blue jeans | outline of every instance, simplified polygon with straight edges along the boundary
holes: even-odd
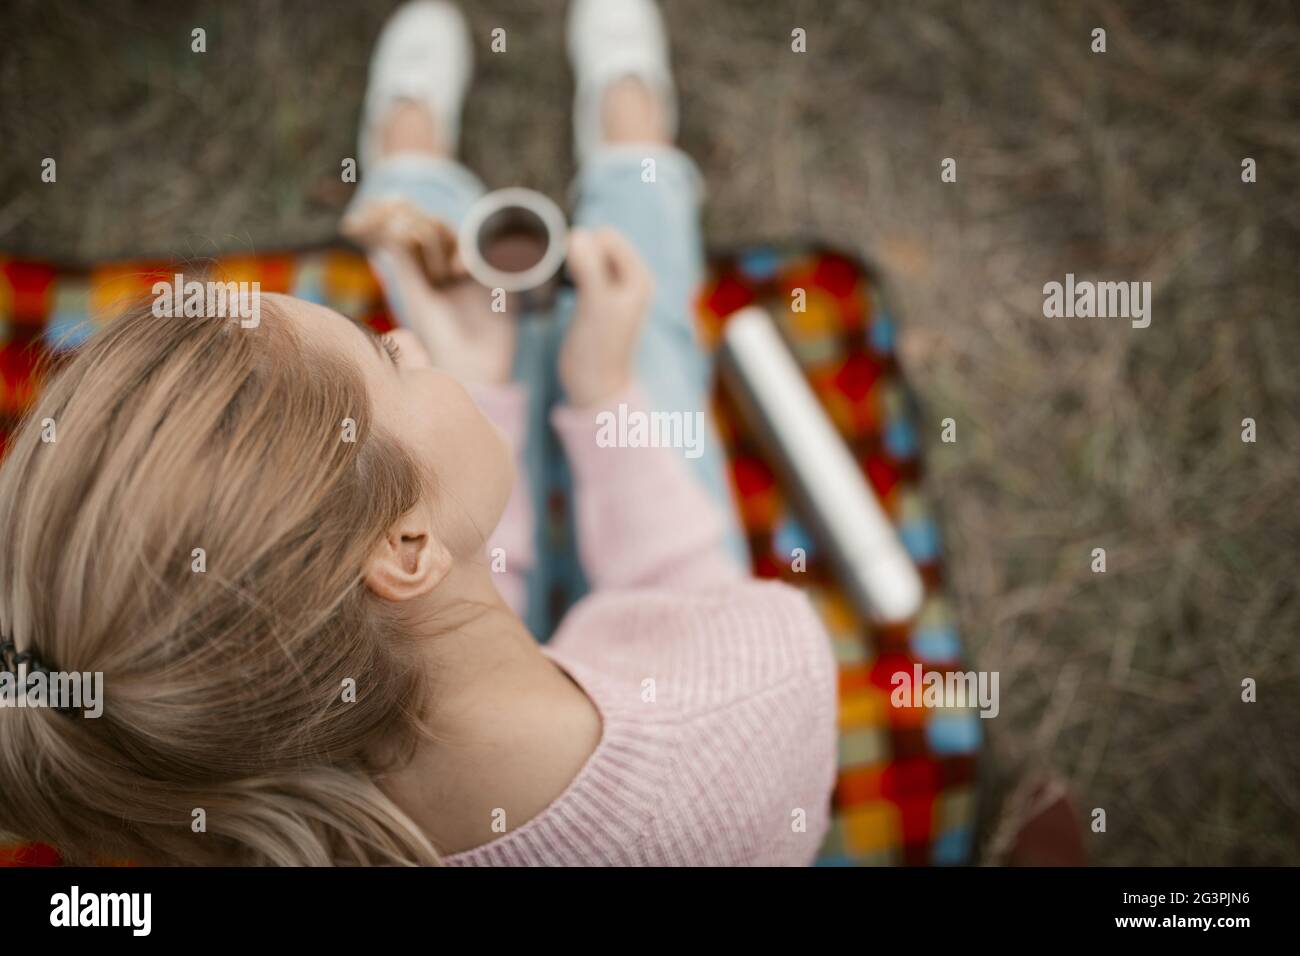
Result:
[[[693,297],[703,278],[704,256],[698,215],[702,189],[698,170],[686,154],[670,146],[607,147],[592,157],[574,181],[574,225],[614,227],[632,241],[654,276],[656,289],[635,356],[637,376],[654,410],[670,412],[703,412],[708,424],[699,456],[685,460],[728,517],[727,548],[747,567],[749,559],[727,476],[727,464],[709,412],[712,363],[699,344],[693,317]],[[553,598],[561,593],[571,602],[587,590],[573,542],[570,507],[564,509],[565,520],[558,522],[550,503],[557,492],[569,499],[572,486],[562,451],[548,424],[549,409],[563,397],[555,373],[557,352],[574,307],[573,290],[562,290],[549,314],[521,316],[513,377],[529,391],[530,420],[525,465],[536,524],[537,565],[529,576],[527,624],[542,640],[550,635],[564,609]],[[453,160],[398,155],[365,176],[354,200],[354,206],[374,198],[400,196],[455,227],[484,190],[480,180]],[[408,326],[393,282],[384,283],[397,322]],[[643,181],[645,160],[654,159],[654,181]]]

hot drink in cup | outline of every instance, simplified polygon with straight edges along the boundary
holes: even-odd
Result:
[[[458,246],[461,260],[470,276],[487,288],[521,295],[525,310],[543,307],[553,299],[558,275],[564,262],[567,239],[567,227],[562,213],[553,201],[536,191],[516,187],[489,192],[473,205],[460,226]]]

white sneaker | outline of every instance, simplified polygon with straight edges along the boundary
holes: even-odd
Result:
[[[579,162],[584,162],[604,138],[601,110],[603,93],[612,82],[634,75],[660,96],[670,137],[675,137],[677,122],[676,100],[669,60],[666,33],[660,12],[653,0],[573,0],[570,6],[567,29],[568,50],[576,83],[573,115],[576,153]]]
[[[429,107],[435,116],[450,152],[454,154],[458,142],[462,103],[471,78],[473,55],[469,30],[459,9],[445,0],[416,0],[399,8],[384,25],[372,56],[359,137],[360,160],[364,168],[370,168],[379,158],[379,127],[396,100],[409,99]]]

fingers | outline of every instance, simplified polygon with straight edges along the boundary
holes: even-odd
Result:
[[[641,277],[643,270],[641,259],[635,249],[622,233],[610,228],[602,228],[596,233],[611,272],[620,284],[632,284]]]
[[[621,232],[609,227],[602,227],[594,230],[578,228],[571,231],[568,258],[569,269],[579,289],[592,289],[609,286],[622,290],[641,293],[649,290],[651,282],[649,271],[640,255],[630,241]]]
[[[465,271],[459,255],[457,232],[440,220],[425,216],[421,221],[423,226],[419,239],[420,248],[424,251],[426,273],[433,282],[447,282],[464,275]]]
[[[579,290],[593,291],[604,284],[602,257],[602,252],[592,231],[582,228],[575,228],[570,232],[568,245],[567,260],[568,268]]]
[[[648,299],[652,286],[652,276],[642,257],[630,240],[623,234],[612,229],[607,231],[605,239],[607,254],[620,283],[627,293],[633,295],[642,300]]]
[[[382,228],[385,212],[380,203],[368,203],[343,218],[340,223],[340,232],[360,245],[365,246],[377,245],[382,234]]]
[[[343,234],[366,247],[396,250],[413,257],[431,284],[439,284],[457,276],[463,269],[458,256],[456,232],[444,222],[427,214],[405,199],[387,199],[368,202],[341,222],[340,227]]]

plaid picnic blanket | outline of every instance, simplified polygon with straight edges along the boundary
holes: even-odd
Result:
[[[831,829],[820,859],[830,865],[960,864],[970,861],[974,834],[976,762],[981,741],[980,721],[973,710],[890,707],[891,676],[899,671],[961,669],[961,642],[943,590],[941,545],[936,521],[921,485],[917,407],[894,356],[895,324],[868,269],[858,260],[825,248],[763,246],[715,256],[697,300],[697,318],[704,343],[715,346],[729,314],[756,301],[769,306],[815,391],[880,497],[926,585],[926,601],[915,620],[903,626],[876,628],[855,614],[788,500],[782,484],[725,393],[719,387],[714,404],[757,576],[781,578],[806,589],[824,621],[839,661],[839,768]],[[146,295],[155,281],[169,278],[175,270],[168,263],[129,261],[78,269],[0,256],[0,449],[34,394],[32,372],[42,352],[75,347],[121,302]],[[394,325],[365,258],[351,249],[334,247],[288,253],[222,258],[213,271],[228,281],[259,282],[262,290],[284,292],[326,304],[383,332]],[[46,846],[0,846],[0,865],[51,865],[59,858]],[[795,548],[805,549],[806,570],[794,571],[790,558]],[[792,292],[803,289],[803,311],[791,310]]]

